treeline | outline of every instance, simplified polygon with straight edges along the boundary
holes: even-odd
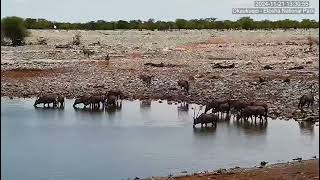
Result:
[[[54,22],[43,19],[36,19],[28,18],[24,19],[25,26],[29,29],[53,29],[55,25],[57,29],[76,30],[104,30],[127,29],[136,29],[140,30],[144,29],[149,30],[154,30],[187,29],[244,29],[248,30],[261,29],[279,29],[302,28],[306,29],[313,28],[319,28],[319,22],[314,20],[304,19],[300,21],[285,19],[286,20],[271,21],[267,20],[257,21],[249,17],[243,17],[238,20],[234,21],[226,20],[220,21],[215,18],[195,19],[189,20],[181,19],[177,19],[174,21],[155,21],[154,19],[150,19],[147,21],[136,20],[128,21],[121,20],[108,22],[103,20],[92,21],[85,23],[76,23],[58,22]]]

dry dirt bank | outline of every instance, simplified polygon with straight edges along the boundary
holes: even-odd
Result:
[[[65,49],[56,49],[55,45],[70,42],[75,31],[48,31],[32,30],[31,36],[26,41],[34,44],[20,47],[1,47],[1,96],[11,96],[28,97],[35,96],[42,91],[46,93],[55,92],[71,98],[90,93],[100,94],[112,89],[120,89],[129,99],[142,98],[146,96],[155,99],[165,99],[204,103],[213,98],[225,98],[229,97],[262,101],[267,102],[270,107],[270,117],[277,117],[318,120],[319,70],[319,46],[314,46],[310,50],[306,38],[310,34],[315,37],[319,37],[319,29],[307,31],[300,30],[288,31],[213,31],[206,30],[198,31],[153,32],[149,31],[80,31],[82,35],[82,45],[95,52],[90,58],[86,58],[81,51],[81,47],[75,46]],[[312,90],[316,93],[316,103],[314,107],[307,109],[304,114],[297,108],[299,96]],[[176,81],[180,79],[189,80],[191,85],[190,94],[184,93],[177,85]],[[146,86],[139,78],[139,74],[148,74],[154,76],[151,86]],[[48,45],[34,45],[40,36],[48,38]],[[218,62],[225,66],[234,63],[235,68],[229,69],[213,68]],[[150,62],[155,63],[163,63],[169,66],[161,67],[152,67],[143,65]],[[109,53],[111,58],[108,65],[104,60],[104,56]],[[101,46],[90,46],[89,44],[100,40]],[[271,66],[271,69],[263,69],[267,65]],[[290,70],[290,68],[300,67],[301,68]]]

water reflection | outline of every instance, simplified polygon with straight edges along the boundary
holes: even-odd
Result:
[[[197,113],[200,107],[193,104],[169,105],[152,101],[152,108],[140,105],[139,101],[123,101],[123,109],[121,104],[113,108],[102,110],[80,109],[73,109],[72,105],[74,101],[66,99],[65,109],[41,108],[34,109],[32,100],[13,100],[1,101],[1,133],[1,142],[6,153],[1,154],[7,162],[3,164],[5,170],[4,179],[22,179],[26,180],[43,179],[60,179],[64,177],[81,180],[90,179],[104,179],[107,175],[109,179],[119,179],[138,176],[147,177],[154,175],[166,175],[170,173],[177,173],[184,170],[191,171],[214,168],[241,166],[251,166],[262,160],[272,162],[280,159],[289,160],[298,156],[305,158],[319,155],[319,127],[310,123],[297,124],[297,122],[276,120],[261,124],[250,121],[241,121],[221,119],[217,124],[217,128],[207,127],[192,129],[194,111],[192,106]],[[49,169],[54,169],[60,173],[56,176],[50,173]],[[179,112],[186,115],[183,120],[177,118]],[[98,167],[87,171],[78,171],[89,167]],[[285,140],[281,139],[284,134],[288,135]],[[140,113],[143,108],[149,113]],[[189,106],[188,110],[176,107],[184,107]],[[26,169],[31,163],[34,168]],[[299,130],[305,131],[308,133],[300,133]]]
[[[181,119],[183,119],[189,116],[189,104],[185,102],[183,102],[177,107],[178,113],[178,117]]]
[[[242,128],[246,134],[255,135],[260,135],[264,134],[265,136],[266,132],[268,123],[268,121],[264,121],[258,122],[248,120],[240,121],[236,120],[235,122],[234,120],[234,125],[238,128]]]
[[[300,132],[303,134],[314,135],[314,130],[315,122],[309,121],[298,121],[299,129],[300,127]]]
[[[203,136],[214,135],[216,132],[217,128],[213,127],[199,127],[197,128],[193,128],[193,132],[195,136]]]
[[[141,101],[140,104],[140,108],[150,108],[151,106],[151,99],[145,99]]]

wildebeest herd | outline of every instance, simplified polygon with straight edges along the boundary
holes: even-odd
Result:
[[[225,115],[227,119],[232,113],[237,120],[247,120],[250,118],[256,122],[257,118],[259,118],[260,122],[267,121],[268,111],[268,104],[263,102],[252,101],[233,99],[214,99],[206,104],[204,113],[200,114],[199,116],[194,114],[193,120],[194,118],[193,126],[194,128],[197,124],[201,124],[201,127],[206,126],[211,123],[215,127],[218,120]],[[76,98],[72,107],[77,108],[77,104],[83,104],[85,109],[88,105],[92,109],[100,108],[101,103],[103,108],[116,107],[118,106],[117,101],[122,99],[123,95],[122,91],[116,90],[112,90],[102,95],[86,95]],[[43,104],[44,108],[46,104],[49,107],[52,102],[53,107],[64,107],[64,97],[59,95],[40,95],[36,100],[34,104],[36,108],[38,104]],[[302,110],[305,105],[309,106],[313,106],[314,102],[314,94],[312,91],[311,93],[302,95],[299,101],[298,107]],[[180,80],[176,83],[187,92],[189,92],[189,82],[185,80]],[[152,76],[144,75],[139,75],[140,79],[147,84],[151,83]],[[145,106],[150,106],[150,102],[143,99],[142,104]],[[211,109],[211,113],[206,113],[210,111]]]
[[[230,113],[234,114],[237,120],[247,120],[250,118],[256,122],[257,117],[259,118],[260,122],[267,121],[268,111],[268,107],[267,103],[254,101],[239,100],[231,99],[216,99],[206,104],[204,113],[199,116],[194,116],[194,120],[193,127],[198,124],[201,124],[201,128],[204,124],[206,126],[211,123],[216,128],[216,124],[219,119],[219,113],[222,117],[225,113],[228,118]],[[302,95],[299,101],[298,107],[302,110],[305,105],[308,107],[313,106],[314,102],[314,92]],[[212,112],[208,114],[207,113],[210,109]]]
[[[112,90],[105,93],[107,94],[101,95],[86,95],[76,98],[73,105],[74,108],[77,108],[77,105],[82,104],[84,105],[84,108],[88,108],[86,107],[88,106],[92,109],[100,108],[100,104],[102,104],[102,107],[105,108],[111,107],[115,107],[119,104],[117,104],[117,100],[121,99],[123,95],[122,95],[121,91],[116,91]],[[50,104],[54,105],[51,107],[56,107],[63,108],[64,106],[64,97],[59,95],[53,95],[55,94],[51,95],[40,95],[36,100],[34,104],[35,108],[39,104],[43,104],[44,108],[47,104],[47,107],[50,107]]]
[[[208,122],[212,124],[212,126],[216,127],[216,124],[220,117],[220,116],[223,117],[225,113],[227,119],[231,113],[234,114],[238,121],[239,119],[248,120],[250,117],[253,121],[253,116],[255,119],[258,117],[260,118],[260,122],[265,121],[267,120],[268,108],[268,107],[267,103],[258,102],[254,101],[251,102],[243,100],[227,99],[216,99],[206,104],[204,113],[197,117],[194,117],[194,121],[193,126],[195,127],[196,124],[199,124],[207,126]],[[211,110],[212,112],[208,114],[206,113]]]

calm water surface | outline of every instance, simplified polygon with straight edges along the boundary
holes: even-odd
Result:
[[[312,124],[299,124],[294,121],[269,120],[264,126],[250,123],[238,123],[234,120],[219,122],[216,129],[209,128],[205,129],[198,128],[193,130],[192,125],[193,105],[189,105],[189,111],[178,110],[178,105],[168,105],[165,100],[164,103],[152,102],[151,107],[141,107],[139,101],[122,101],[122,108],[114,112],[92,112],[81,110],[74,110],[72,106],[73,100],[67,100],[65,109],[45,109],[32,107],[34,99],[13,99],[1,98],[1,177],[6,180],[49,180],[53,179],[72,180],[89,180],[122,179],[173,174],[178,174],[182,171],[192,172],[220,168],[228,168],[236,166],[245,167],[258,165],[260,161],[274,162],[291,160],[293,158],[300,157],[308,159],[315,155],[319,157],[319,126]]]

